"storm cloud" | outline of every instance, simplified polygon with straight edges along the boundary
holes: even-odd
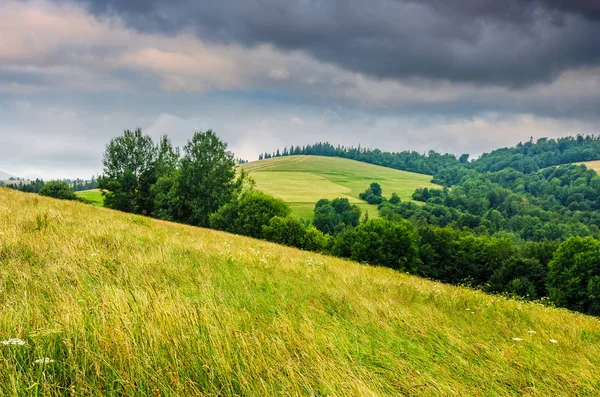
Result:
[[[320,141],[398,151],[409,150],[477,154],[534,137],[600,133],[600,2],[547,0],[346,0],[146,1],[88,0],[0,0],[0,155],[0,169],[21,177],[85,177],[101,172],[104,144],[125,129],[141,128],[154,137],[167,133],[180,146],[195,130],[214,129],[238,156],[252,161],[262,152]]]
[[[335,1],[315,0],[292,1],[282,0],[160,1],[80,0],[97,16],[117,15],[125,20],[128,25],[140,30],[173,34],[184,31],[191,31],[204,40],[220,43],[238,43],[248,46],[269,44],[286,51],[303,51],[321,61],[334,64],[347,70],[382,79],[430,79],[518,88],[551,81],[568,69],[597,66],[600,61],[600,2],[593,0],[508,0],[504,1],[486,0],[427,0],[421,1],[379,0],[368,1],[358,0]]]

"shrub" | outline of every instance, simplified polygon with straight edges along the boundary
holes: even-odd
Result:
[[[77,200],[77,196],[72,189],[66,182],[60,181],[50,181],[41,188],[39,192],[40,195],[59,199],[68,200]]]

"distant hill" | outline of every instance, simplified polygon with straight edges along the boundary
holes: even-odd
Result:
[[[440,187],[431,183],[432,176],[393,169],[357,161],[336,157],[294,155],[261,160],[244,164],[243,166],[257,183],[257,188],[283,199],[290,204],[295,215],[308,219],[312,218],[312,212],[317,201],[323,198],[332,199],[338,197],[348,198],[350,202],[358,205],[363,211],[368,210],[371,217],[377,216],[377,207],[366,203],[359,199],[359,194],[369,187],[370,182],[378,182],[382,187],[384,196],[388,197],[394,192],[398,194],[403,201],[411,200],[411,196],[416,188],[430,187]]]
[[[12,177],[14,176],[12,175],[11,175],[1,170],[0,171],[0,180],[7,180]]]
[[[592,169],[599,173],[600,173],[600,160],[594,160],[596,161],[592,161],[575,163],[573,164],[581,164],[585,165],[588,169]]]

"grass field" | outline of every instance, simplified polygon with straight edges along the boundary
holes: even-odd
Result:
[[[94,205],[96,206],[103,207],[104,205],[104,199],[100,190],[98,189],[90,189],[92,190],[88,190],[80,191],[76,192],[76,195],[89,201]]]
[[[359,199],[359,194],[368,188],[371,182],[378,182],[382,187],[384,196],[388,197],[394,192],[398,194],[403,201],[410,200],[412,194],[416,188],[425,187],[440,187],[431,183],[431,176],[396,170],[347,159],[333,157],[311,156],[289,156],[258,161],[245,164],[244,168],[248,171],[257,184],[257,188],[287,201],[292,208],[294,214],[306,219],[312,219],[314,205],[319,199],[324,198],[332,199],[338,197],[344,197],[361,208],[363,213],[368,209],[370,218],[377,216],[377,209],[375,205],[370,205]]]
[[[593,161],[584,162],[576,163],[573,164],[581,164],[586,165],[587,168],[595,170],[595,171],[600,173],[600,160],[597,160]]]
[[[448,286],[381,268],[376,268],[224,233],[168,223],[74,202],[64,202],[0,188],[0,391],[0,395],[173,396],[361,396],[407,395],[518,396],[594,396],[600,389],[600,323],[597,318],[527,303],[512,301],[463,288]]]

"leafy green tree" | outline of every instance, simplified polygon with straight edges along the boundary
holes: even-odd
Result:
[[[418,255],[417,236],[413,226],[408,221],[393,222],[382,219],[372,219],[352,229],[347,229],[337,235],[334,240],[332,250],[335,255],[349,257],[354,260],[375,265],[379,265],[410,272],[417,272],[419,263]]]
[[[115,138],[110,141],[106,148],[103,161],[104,167],[104,173],[98,180],[99,188],[103,190],[105,198],[104,203],[106,207],[127,212],[132,212],[149,215],[153,212],[150,191],[151,186],[156,180],[155,167],[156,149],[150,136],[142,134],[141,128],[134,131],[126,130],[123,135]]]
[[[338,198],[331,200],[323,199],[319,200],[315,206],[313,224],[317,229],[326,234],[335,234],[346,227],[354,227],[359,224],[361,212],[359,208],[355,205],[351,205],[347,198]]]
[[[367,203],[372,204],[379,204],[385,200],[382,196],[382,190],[380,185],[373,181],[368,189],[358,195],[363,200],[367,201]]]
[[[261,191],[250,190],[245,192],[239,197],[220,207],[218,211],[211,215],[210,220],[211,227],[221,230],[227,231],[252,237],[259,238],[263,236],[263,227],[269,225],[271,219],[275,217],[284,218],[289,215],[291,211],[287,203],[280,199],[267,194]]]
[[[305,248],[306,231],[304,226],[301,221],[295,218],[289,217],[274,216],[269,220],[269,224],[264,226],[262,234],[264,239],[277,243],[298,248]]]
[[[66,182],[62,181],[51,181],[46,183],[41,188],[39,192],[40,195],[59,199],[68,200],[77,200],[77,197],[73,190]]]
[[[559,306],[595,315],[600,315],[600,241],[590,237],[572,237],[561,243],[549,264],[548,285],[549,296],[554,303]]]
[[[235,163],[233,154],[227,150],[227,144],[220,140],[212,130],[196,132],[184,148],[184,154],[180,162],[180,174],[178,180],[178,196],[182,199],[177,216],[177,221],[199,226],[208,226],[210,215],[217,211],[221,206],[231,201],[242,190],[243,182],[240,178],[236,178]]]

